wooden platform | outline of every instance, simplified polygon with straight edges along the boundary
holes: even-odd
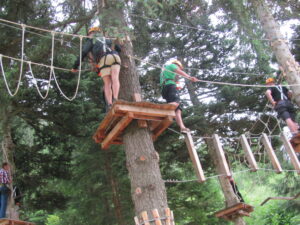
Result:
[[[217,212],[215,214],[216,217],[221,218],[228,220],[232,220],[233,219],[240,216],[250,216],[250,213],[254,211],[254,210],[253,206],[243,203],[239,203],[230,207]]]
[[[290,140],[291,144],[295,151],[296,152],[300,153],[300,133],[299,133]]]
[[[113,105],[111,109],[100,124],[96,132],[93,137],[96,143],[101,143],[102,149],[108,149],[111,144],[122,144],[122,133],[130,123],[134,120],[138,120],[139,127],[144,128],[148,127],[152,132],[152,137],[155,141],[159,135],[166,129],[170,126],[173,121],[175,117],[175,112],[176,106],[169,104],[156,104],[148,102],[138,102],[116,101]]]
[[[33,223],[24,221],[9,219],[3,218],[5,219],[0,219],[0,225],[36,225]]]

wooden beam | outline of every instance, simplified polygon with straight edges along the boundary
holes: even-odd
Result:
[[[11,219],[0,219],[0,225],[9,225],[13,224],[18,225],[36,225],[33,223],[24,221]]]
[[[152,133],[153,133],[152,138],[154,140],[156,140],[159,135],[170,126],[173,122],[173,117],[169,116],[167,116],[160,124]]]
[[[139,220],[137,216],[134,217],[135,225],[140,225]]]
[[[300,163],[294,150],[290,142],[284,133],[282,131],[281,135],[281,139],[283,142],[285,149],[287,152],[294,167],[298,174],[300,174]]]
[[[155,210],[152,210],[153,217],[155,221],[155,225],[162,225],[162,224],[159,213],[157,209],[153,209]]]
[[[241,141],[242,147],[245,152],[246,157],[249,164],[250,164],[251,170],[252,172],[256,172],[259,168],[258,169],[257,163],[254,156],[252,152],[249,144],[248,143],[246,136],[243,134],[240,139]]]
[[[198,182],[203,182],[206,180],[205,177],[202,167],[200,162],[199,157],[195,148],[193,140],[191,135],[189,131],[185,136],[185,140],[188,150],[190,157],[192,161],[195,172],[198,179]]]
[[[260,204],[261,206],[268,202],[270,200],[294,200],[300,197],[300,191],[296,196],[292,197],[270,197],[265,200]]]
[[[230,207],[220,211],[216,213],[215,214],[216,217],[220,217],[227,216],[234,214],[238,211],[241,210],[243,210],[247,212],[251,212],[253,211],[253,207],[244,203],[239,203]]]
[[[110,132],[103,141],[101,147],[102,145],[102,149],[107,149],[111,143],[128,125],[132,120],[133,118],[133,116],[131,112],[130,112],[123,118],[122,118]]]
[[[166,225],[171,225],[171,215],[170,208],[166,208],[165,210],[166,218]]]
[[[175,225],[175,220],[173,211],[171,211],[171,225]]]
[[[262,135],[262,141],[265,148],[267,152],[273,166],[276,171],[276,173],[281,173],[282,171],[282,169],[279,161],[269,140],[267,135],[264,132]]]
[[[146,225],[150,225],[148,215],[146,211],[143,211],[141,214],[141,216],[143,220],[143,224]]]
[[[216,134],[213,135],[213,141],[215,149],[216,147],[217,156],[221,166],[222,174],[226,175],[227,177],[231,177],[232,175],[229,169],[229,168],[225,155],[224,151],[220,142],[219,136]]]
[[[149,108],[144,107],[140,106],[130,105],[116,105],[115,110],[116,113],[122,112],[126,113],[127,112],[131,112],[135,114],[136,115],[141,115],[156,116],[154,117],[161,116],[165,117],[167,116],[171,116],[175,117],[175,111],[170,109],[170,110],[163,109]]]
[[[243,211],[244,210],[239,210],[238,213],[239,215],[244,216],[250,217],[250,213]]]

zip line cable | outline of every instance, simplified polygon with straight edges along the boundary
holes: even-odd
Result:
[[[248,84],[232,83],[228,82],[212,81],[207,80],[203,80],[197,79],[200,80],[196,82],[199,82],[211,84],[222,85],[232,86],[245,87],[261,88],[265,88],[276,87],[276,85],[264,85]],[[159,69],[174,73],[173,71],[167,70],[161,66],[154,64],[140,58],[133,56],[129,55],[129,57],[130,57],[141,62],[148,64],[156,68],[160,68]],[[288,87],[299,86],[300,86],[300,84],[298,84],[284,85],[286,84],[280,86]],[[187,77],[186,79],[188,79]]]
[[[195,27],[196,26],[191,26],[178,23],[176,23],[172,22],[149,17],[136,14],[131,13],[130,15],[136,17],[141,18],[147,20],[157,21],[162,23],[169,24],[176,26],[182,27],[195,30],[204,31],[213,33],[214,32],[220,32],[218,31],[211,30]],[[250,38],[253,40],[271,41],[273,41],[280,40],[276,38],[277,39],[260,38]],[[289,40],[294,41],[300,40],[300,39],[295,38],[295,39],[279,39],[281,40]]]
[[[20,86],[22,77],[23,69],[23,65],[25,61],[29,66],[29,72],[32,76],[34,78],[31,65],[33,64],[45,67],[50,68],[50,73],[47,88],[46,94],[43,96],[36,83],[34,84],[37,89],[39,94],[42,99],[45,99],[48,95],[50,87],[50,83],[52,76],[59,90],[63,97],[70,101],[74,100],[78,92],[82,70],[81,69],[81,65],[82,63],[80,59],[80,65],[78,79],[76,88],[75,93],[71,98],[67,97],[60,87],[55,74],[55,69],[65,71],[70,71],[70,69],[61,68],[53,66],[54,50],[54,42],[56,34],[60,34],[74,37],[78,37],[80,40],[80,57],[82,57],[82,39],[91,37],[80,35],[74,34],[70,34],[62,32],[52,31],[45,29],[35,27],[6,20],[0,18],[0,21],[19,26],[22,28],[22,40],[21,59],[16,58],[0,54],[0,64],[2,73],[6,87],[9,93],[13,97],[18,93]],[[27,32],[26,28],[28,28],[50,33],[51,33],[52,45],[51,62],[51,66],[40,63],[37,63],[25,60],[24,59],[24,49],[25,35],[25,31]],[[21,62],[20,71],[17,87],[14,93],[10,90],[6,77],[3,65],[3,58],[7,58]],[[200,80],[196,82],[199,82],[218,85],[223,85],[243,87],[264,88],[268,88],[273,86],[261,85],[243,84],[226,82],[212,81],[204,80]],[[156,68],[163,69],[162,66],[159,66],[139,58],[129,55],[129,57],[147,64],[152,66]],[[287,87],[296,86],[300,86],[300,84],[293,84],[289,85],[281,85]],[[18,28],[11,26],[12,27],[18,29]]]

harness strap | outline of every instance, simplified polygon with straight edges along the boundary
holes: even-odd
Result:
[[[282,86],[278,85],[277,87],[276,85],[276,89],[280,92],[281,98],[281,100],[288,100],[287,96],[284,94]]]

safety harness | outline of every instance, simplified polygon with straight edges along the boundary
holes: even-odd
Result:
[[[281,98],[279,99],[284,100],[288,100],[288,97],[284,94],[282,86],[279,85],[274,87],[280,92]]]
[[[103,35],[103,37],[95,35],[93,39],[93,44],[97,43],[95,42],[97,41],[101,42],[103,46],[103,56],[100,57],[100,59],[104,57],[104,65],[100,67],[97,63],[96,67],[99,74],[101,70],[105,68],[111,67],[113,65],[120,65],[120,64],[117,60],[114,54],[113,55],[114,51],[108,46],[107,47],[106,40],[106,39]],[[111,65],[106,65],[106,56],[110,54],[112,55],[114,59],[114,63]]]

